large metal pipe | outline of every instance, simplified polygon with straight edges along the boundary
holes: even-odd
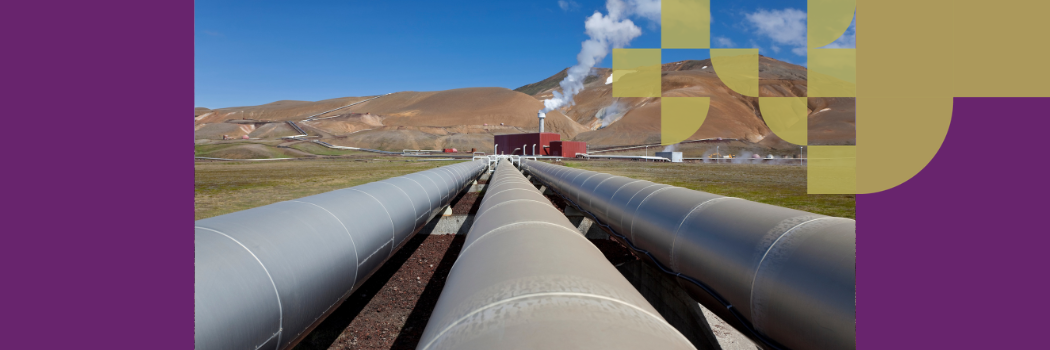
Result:
[[[855,349],[855,220],[821,215],[640,180],[527,160],[523,166],[530,174],[590,214],[638,251],[647,254],[664,271],[680,277],[678,281],[693,297],[759,340],[767,347],[795,349]]]
[[[642,296],[574,226],[509,162],[502,159],[490,180],[477,214],[421,339],[417,349],[489,349],[508,348],[531,349],[642,349],[693,349],[692,343],[666,322]]]
[[[449,204],[451,200],[486,168],[485,161],[473,161],[441,167],[367,184],[196,221],[194,237],[195,253],[195,349],[285,349],[293,346],[351,294],[416,232]]]

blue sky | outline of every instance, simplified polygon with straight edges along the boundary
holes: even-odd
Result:
[[[514,88],[541,80],[575,63],[581,44],[586,38],[583,21],[597,10],[606,13],[605,1],[572,0],[508,1],[237,1],[195,1],[195,106],[214,108],[263,104],[279,100],[317,100],[340,97],[373,95],[399,91],[425,91],[488,86]],[[712,47],[759,47],[761,54],[798,64],[805,64],[805,51],[799,51],[798,34],[804,44],[806,0],[762,0],[728,1],[712,0]],[[633,48],[659,48],[660,41],[659,23],[641,16],[630,17],[643,32],[628,45]],[[664,62],[707,58],[705,50],[664,50]],[[851,38],[843,38],[833,46],[847,48]],[[606,57],[599,67],[611,67],[611,57]]]

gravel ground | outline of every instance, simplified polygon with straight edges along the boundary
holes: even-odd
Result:
[[[357,291],[297,346],[296,350],[319,349],[415,349],[443,287],[447,276],[464,242],[464,236],[454,235],[429,235],[421,234],[414,237]]]
[[[461,196],[453,206],[452,211],[452,215],[475,215],[479,208],[481,203],[481,192],[467,192]]]

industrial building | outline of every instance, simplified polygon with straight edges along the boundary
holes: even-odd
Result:
[[[553,141],[551,144],[551,153],[558,156],[569,158],[574,158],[578,156],[587,154],[587,146],[586,142],[578,141]]]
[[[555,156],[551,151],[550,147],[552,141],[560,141],[560,134],[556,133],[525,133],[519,134],[494,135],[494,155],[500,155]]]
[[[671,162],[675,163],[679,163],[683,162],[682,152],[656,152],[655,156],[666,158]]]
[[[538,113],[539,121],[539,133],[533,133],[494,135],[494,155],[546,156],[574,158],[587,153],[587,147],[586,142],[578,141],[562,141],[559,133],[544,132],[544,125],[545,113]]]

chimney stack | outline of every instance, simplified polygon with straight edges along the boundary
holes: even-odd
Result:
[[[541,111],[539,113],[538,111],[539,125],[539,133],[543,133],[544,131],[544,125],[545,113]]]

